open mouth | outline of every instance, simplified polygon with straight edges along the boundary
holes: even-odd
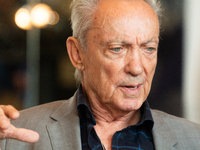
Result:
[[[139,87],[137,86],[125,86],[126,88],[133,89],[137,89]]]

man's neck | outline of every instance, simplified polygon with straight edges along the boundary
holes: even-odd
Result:
[[[97,134],[100,139],[102,144],[105,146],[106,150],[111,150],[112,148],[112,138],[113,136],[116,132],[128,127],[129,126],[137,124],[139,120],[141,115],[139,110],[128,111],[118,110],[114,108],[112,109],[111,107],[102,105],[93,94],[92,98],[93,96],[92,100],[87,96],[86,92],[82,92],[84,93],[84,97],[87,103],[91,110],[96,122],[96,124],[94,127],[95,130]]]
[[[132,113],[131,112],[124,116],[110,120],[110,117],[108,117],[109,119],[106,118],[107,115],[106,114],[96,113],[93,112],[96,122],[96,126],[95,124],[94,128],[97,134],[100,139],[102,144],[105,146],[106,150],[111,150],[112,148],[112,138],[113,136],[116,132],[121,130],[131,125],[137,124],[140,118],[140,111],[136,111],[138,112]]]

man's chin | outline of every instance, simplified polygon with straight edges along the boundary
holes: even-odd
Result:
[[[130,98],[126,100],[125,100],[123,105],[124,105],[125,110],[130,111],[134,111],[139,110],[142,105],[144,101],[140,99],[136,98]]]

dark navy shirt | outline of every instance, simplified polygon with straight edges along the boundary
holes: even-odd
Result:
[[[120,131],[118,131],[113,135],[112,142],[112,150],[154,150],[154,147],[152,135],[152,130],[154,123],[149,106],[148,102],[146,101],[142,104],[141,111],[141,117],[138,123],[135,125],[130,126]],[[97,135],[94,129],[96,122],[92,113],[84,98],[82,89],[81,84],[79,87],[77,99],[77,107],[79,114],[80,122],[81,134],[82,150],[103,150],[100,140]]]

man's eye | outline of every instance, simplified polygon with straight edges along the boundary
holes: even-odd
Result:
[[[155,48],[151,47],[147,48],[148,53],[149,52],[153,52],[151,51],[157,50]]]
[[[111,49],[115,52],[119,52],[122,48],[120,47],[115,47],[117,48],[113,48]]]

